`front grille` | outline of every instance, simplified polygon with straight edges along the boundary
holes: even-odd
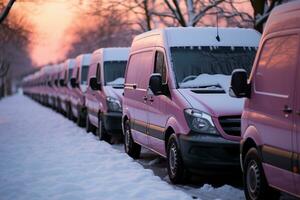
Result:
[[[236,136],[241,136],[241,116],[221,116],[223,117],[219,117],[219,122],[225,133],[229,135]]]

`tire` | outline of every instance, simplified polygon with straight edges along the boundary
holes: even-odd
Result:
[[[170,180],[173,184],[179,184],[183,182],[184,177],[184,173],[185,169],[183,163],[180,150],[179,150],[175,134],[172,134],[169,139],[168,141],[167,150],[167,163],[168,173]]]
[[[76,110],[78,110],[77,125],[80,127],[84,127],[85,125],[85,114],[84,109],[77,108],[79,109]]]
[[[134,142],[133,137],[132,139],[130,124],[128,120],[124,123],[124,147],[125,151],[128,155],[134,159],[138,159],[140,157],[141,149],[141,145],[138,144]]]
[[[97,135],[100,141],[105,141],[109,143],[110,143],[111,137],[107,132],[105,129],[102,118],[100,115],[98,118],[98,124]]]
[[[87,113],[86,120],[86,131],[87,133],[92,132],[92,126],[89,120],[88,114]]]
[[[271,200],[279,199],[280,195],[280,192],[275,190],[268,185],[263,169],[261,159],[256,148],[251,148],[247,153],[243,164],[244,170],[243,176],[244,184],[244,189],[245,195],[247,200],[256,200],[273,199]]]
[[[67,107],[67,118],[70,120],[74,119],[73,118],[72,109],[70,104],[68,102]]]

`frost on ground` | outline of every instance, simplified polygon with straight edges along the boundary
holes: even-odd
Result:
[[[78,127],[72,122],[51,110],[40,105],[21,95],[17,95],[0,101],[0,200],[14,200],[23,199],[34,200],[49,199],[53,200],[60,199],[74,200],[89,199],[170,199],[189,199],[193,196],[203,199],[243,199],[242,191],[226,186],[216,189],[206,184],[201,188],[191,188],[187,186],[173,186],[159,177],[154,175],[152,169],[146,169],[139,163],[134,161],[124,153],[104,142],[98,141],[95,136],[86,133],[84,129]],[[148,165],[153,165],[159,161],[155,160]]]
[[[123,153],[119,152],[106,143],[97,141],[93,134],[88,134],[82,129],[58,114],[33,102],[29,99],[20,95],[5,99],[0,102],[0,200],[17,199],[39,199],[66,199],[70,200],[85,199],[191,199],[188,195],[181,191],[176,190],[156,176],[154,176],[152,170],[147,170]]]

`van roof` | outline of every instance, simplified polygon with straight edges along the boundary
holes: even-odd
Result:
[[[79,68],[81,66],[85,66],[90,64],[91,59],[91,55],[93,54],[81,54],[76,57],[76,62],[80,62]]]
[[[104,48],[98,49],[93,52],[93,54],[103,54],[103,61],[120,61],[127,60],[128,58],[130,48],[128,47],[117,47],[113,48]]]
[[[291,29],[295,29],[300,28],[300,1],[291,1],[293,2],[286,3],[276,7],[272,11],[266,24],[265,30],[265,34],[267,34],[284,30]]]
[[[132,45],[133,49],[131,50],[136,50],[152,46],[167,46],[171,47],[180,46],[251,46],[255,47],[258,46],[261,34],[255,30],[251,29],[239,28],[219,28],[218,32],[219,32],[220,41],[216,40],[217,32],[217,27],[171,27],[169,28],[158,29],[146,32],[135,37]]]

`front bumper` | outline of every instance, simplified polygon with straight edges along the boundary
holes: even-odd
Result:
[[[197,133],[191,133],[188,135],[179,135],[179,144],[184,164],[187,168],[197,170],[201,170],[217,172],[235,171],[240,169],[239,160],[239,142],[236,142],[224,139],[223,137],[217,136],[205,135]]]
[[[108,112],[103,114],[103,120],[104,126],[107,132],[111,135],[121,135],[122,133],[122,113],[120,112]]]

